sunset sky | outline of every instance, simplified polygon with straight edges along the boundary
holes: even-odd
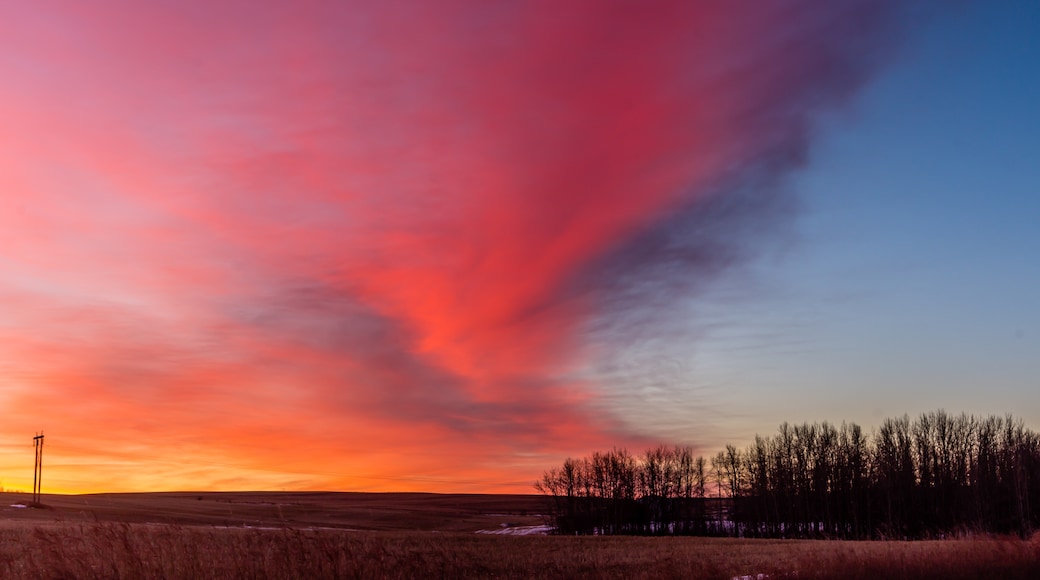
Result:
[[[0,6],[0,486],[30,490],[34,433],[45,431],[44,492],[285,489],[533,493],[531,483],[564,458],[622,445],[637,453],[658,442],[691,444],[708,456],[727,442],[742,446],[784,422],[855,420],[868,430],[885,417],[945,408],[949,412],[1014,414],[1040,429],[1040,3],[1027,0],[985,3],[880,1],[656,2],[169,2],[40,0]]]

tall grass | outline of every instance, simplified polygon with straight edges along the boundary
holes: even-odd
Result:
[[[858,578],[1040,579],[1040,540],[996,539],[956,540],[940,542],[849,542],[623,537],[508,537],[467,534],[416,532],[351,532],[335,530],[277,529],[273,530],[103,523],[93,524],[48,524],[8,523],[0,528],[0,578],[64,579],[227,578],[720,578],[763,573],[772,578]]]

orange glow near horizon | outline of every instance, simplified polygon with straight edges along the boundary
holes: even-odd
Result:
[[[649,446],[656,437],[631,425],[587,369],[611,353],[614,336],[594,324],[668,303],[672,276],[709,274],[732,258],[706,250],[651,246],[657,232],[708,203],[729,184],[785,172],[801,163],[808,114],[843,102],[871,70],[842,39],[885,15],[875,2],[762,6],[754,15],[737,6],[682,1],[654,5],[590,2],[500,4],[437,2],[401,7],[311,3],[303,8],[275,2],[190,3],[54,2],[1,8],[0,175],[0,394],[0,482],[9,489],[31,487],[31,433],[45,430],[44,492],[267,489],[531,493],[533,480],[564,457],[618,445]]]

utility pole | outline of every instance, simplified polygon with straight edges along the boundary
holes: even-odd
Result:
[[[33,492],[33,503],[38,505],[40,501],[42,482],[42,458],[44,438],[42,431],[32,438],[34,440],[35,454]]]

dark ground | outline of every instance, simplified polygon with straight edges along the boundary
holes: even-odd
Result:
[[[470,532],[516,525],[539,525],[544,523],[545,498],[535,495],[499,495],[399,493],[291,492],[162,492],[158,493],[116,493],[73,495],[42,495],[42,508],[15,508],[13,504],[30,505],[32,495],[20,493],[0,493],[0,520],[29,521],[159,523],[163,524],[302,528],[317,527],[389,531],[405,531],[409,530]]]

